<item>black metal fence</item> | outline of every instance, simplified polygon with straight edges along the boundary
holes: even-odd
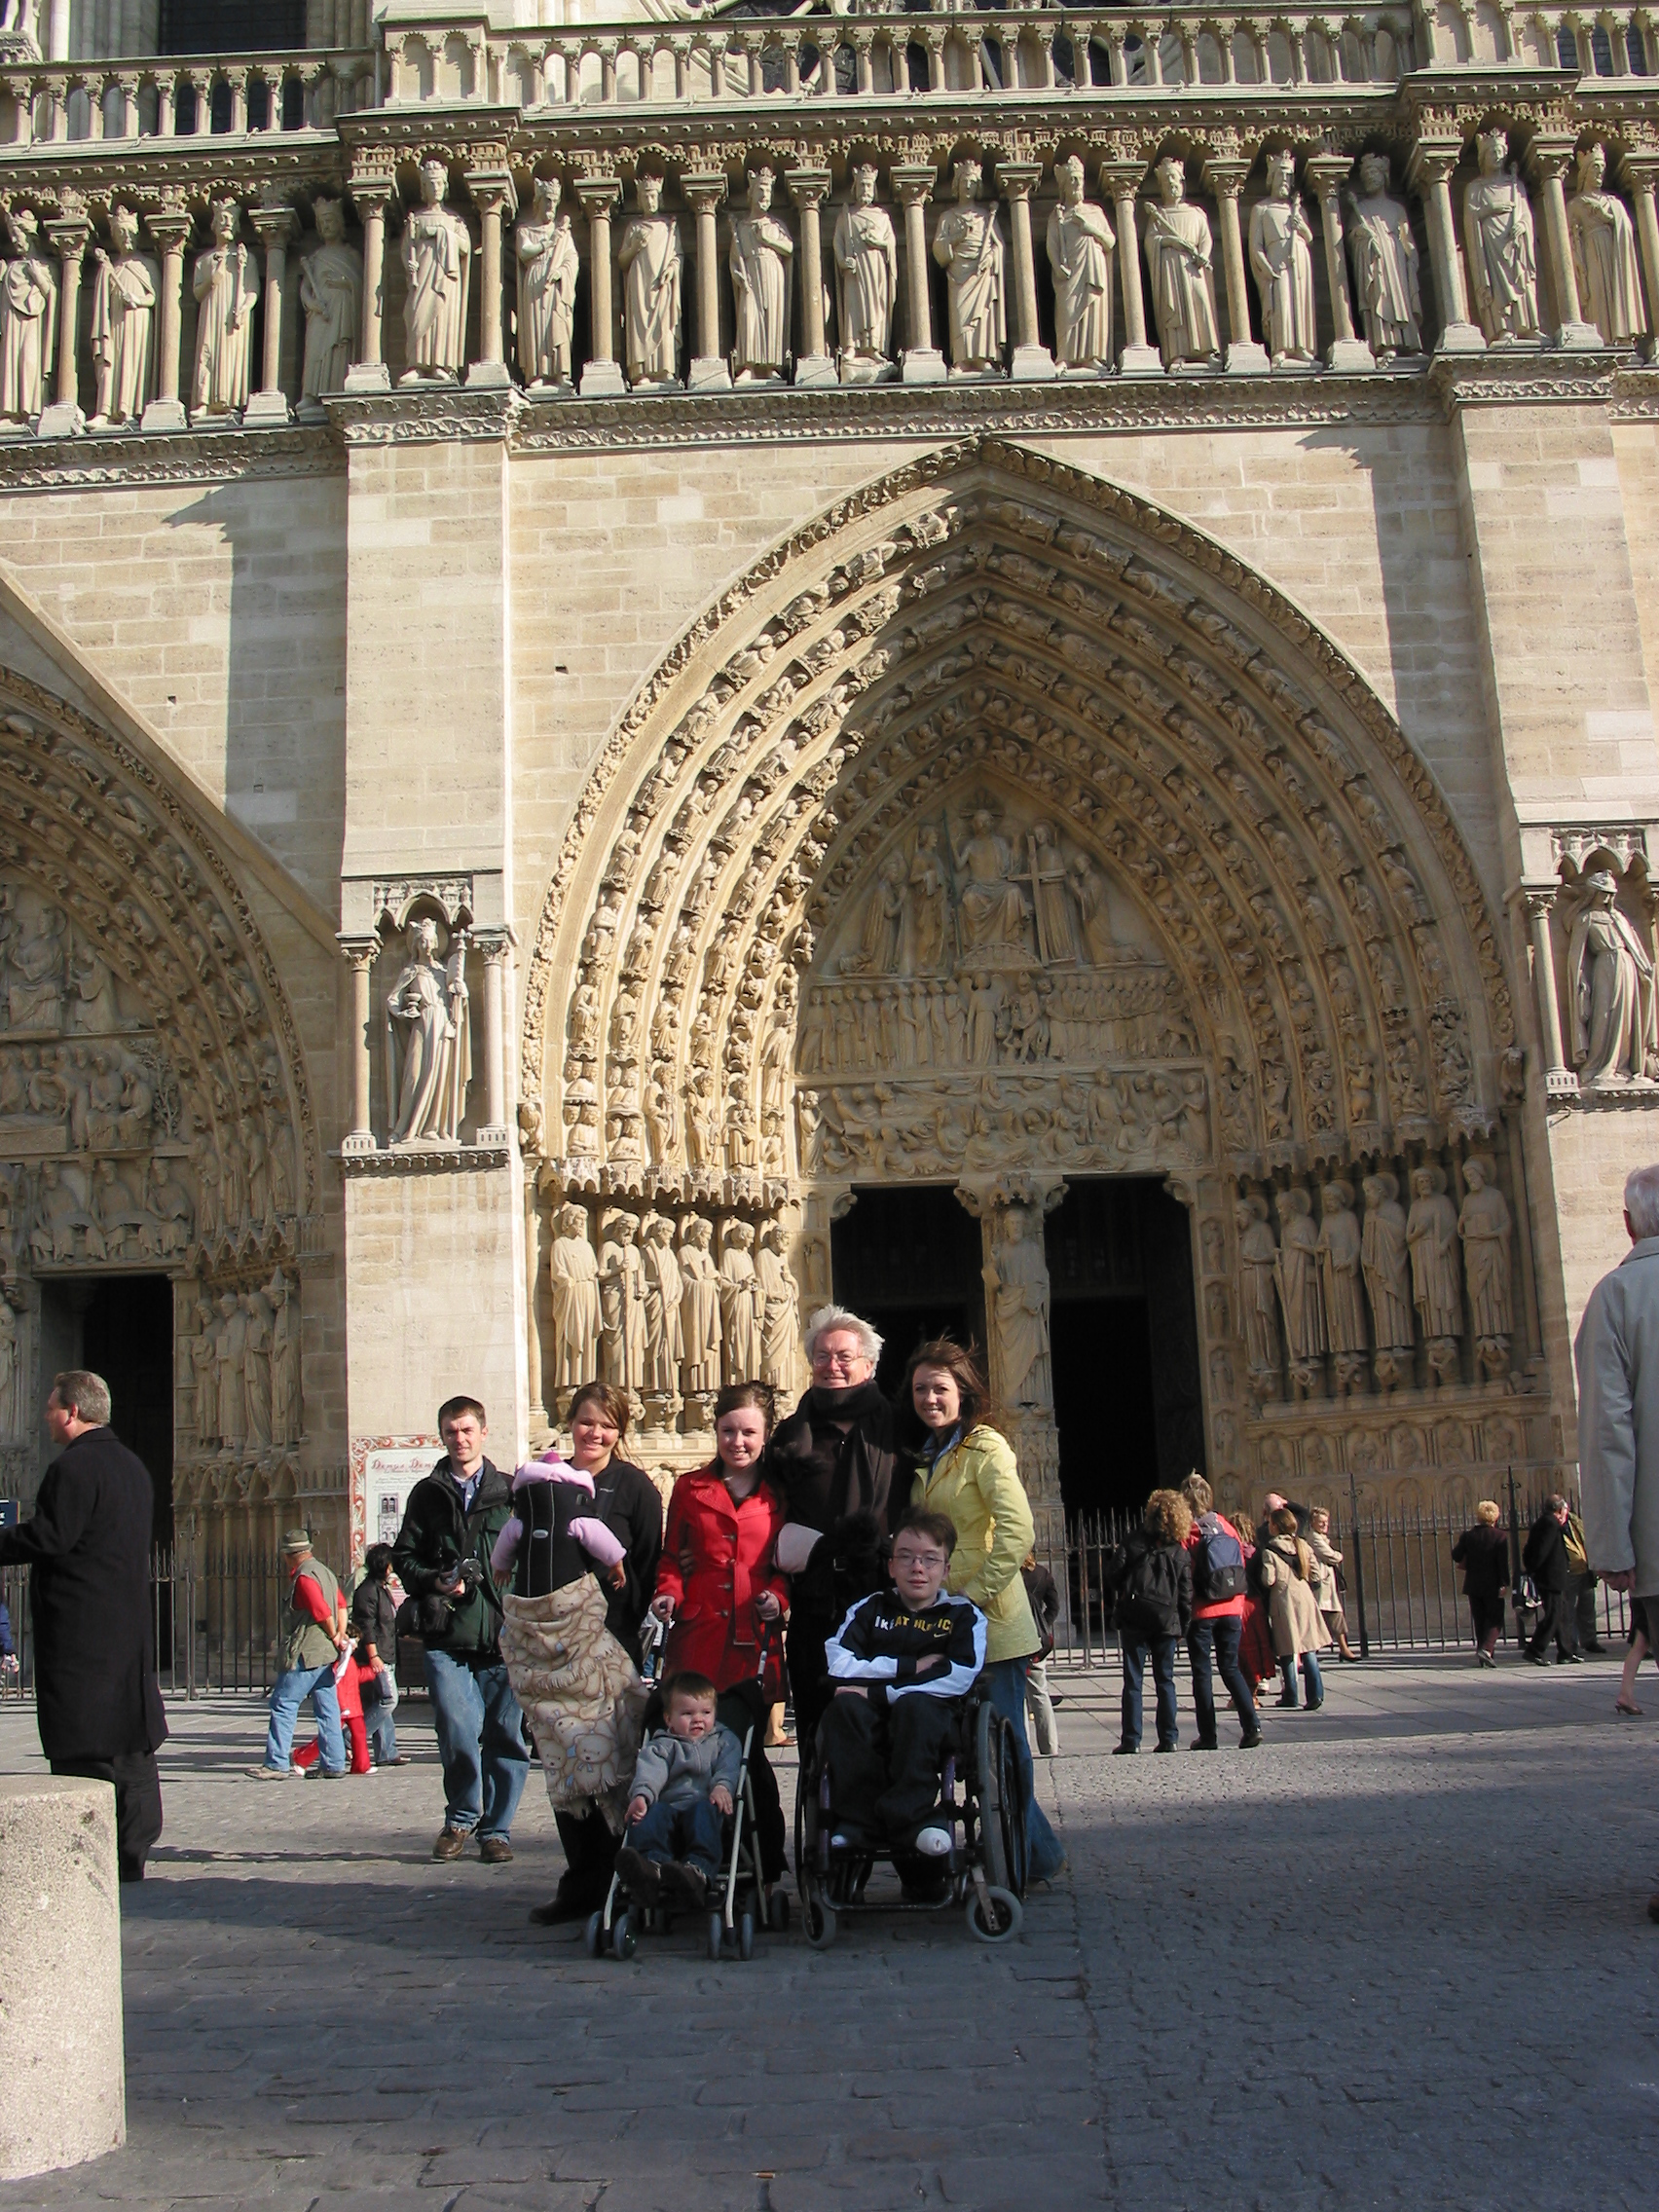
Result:
[[[271,1555],[224,1553],[199,1561],[170,1549],[152,1554],[150,1595],[157,1671],[164,1693],[192,1697],[206,1692],[266,1692],[275,1681],[286,1597],[280,1564]],[[0,1674],[0,1697],[33,1694],[34,1643],[26,1598],[26,1570],[18,1568],[0,1569],[0,1601],[8,1609],[18,1667]]]

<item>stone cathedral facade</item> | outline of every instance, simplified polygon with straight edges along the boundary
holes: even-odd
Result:
[[[12,0],[0,79],[0,1469],[29,1493],[43,1374],[86,1356],[144,1412],[181,1538],[257,1543],[304,1512],[332,1551],[372,1537],[431,1452],[441,1396],[485,1398],[498,1460],[556,1426],[572,1385],[596,1372],[629,1390],[642,1460],[675,1467],[706,1455],[713,1392],[740,1375],[798,1388],[800,1316],[833,1292],[904,1333],[949,1320],[983,1339],[1042,1525],[1203,1464],[1223,1496],[1456,1502],[1572,1472],[1572,1332],[1592,1280],[1619,1256],[1621,1177],[1659,1153],[1654,911],[1659,660],[1659,25],[1647,10],[1458,0],[1331,9],[746,7],[313,0],[283,53],[163,55],[167,17],[127,0]]]

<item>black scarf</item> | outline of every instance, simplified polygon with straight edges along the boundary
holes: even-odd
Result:
[[[785,1496],[789,1520],[829,1532],[853,1514],[868,1515],[876,1522],[878,1538],[884,1536],[903,1500],[892,1495],[898,1457],[894,1415],[873,1380],[847,1389],[812,1388],[775,1432],[771,1448],[771,1473]],[[843,1433],[837,1423],[852,1423]]]

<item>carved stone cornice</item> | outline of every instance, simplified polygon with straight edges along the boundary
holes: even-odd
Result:
[[[337,1156],[342,1174],[349,1179],[371,1177],[422,1176],[494,1170],[508,1165],[512,1148],[505,1142],[498,1144],[385,1147],[370,1151],[341,1151]]]
[[[348,447],[381,447],[414,443],[452,442],[501,442],[509,438],[526,402],[515,387],[468,388],[456,384],[395,392],[325,395],[322,402],[332,425]]]
[[[0,442],[0,490],[68,490],[338,474],[344,467],[344,457],[336,440],[322,427],[276,427],[259,430],[222,429],[158,435],[125,431],[84,433],[69,439]]]
[[[1546,352],[1506,361],[1500,354],[1436,355],[1429,372],[1429,382],[1445,412],[1481,407],[1536,403],[1605,404],[1614,397],[1614,360],[1610,352],[1575,353],[1569,368],[1564,356]]]

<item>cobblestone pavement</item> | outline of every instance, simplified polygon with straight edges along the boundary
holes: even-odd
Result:
[[[1335,1669],[1322,1715],[1272,1714],[1263,1752],[1114,1760],[1114,1678],[1072,1676],[1042,1789],[1071,1854],[1072,1877],[1031,1902],[1022,1939],[999,1951],[974,1944],[960,1922],[858,1924],[826,1955],[774,1937],[752,1964],[712,1967],[683,1939],[645,1944],[631,1965],[585,1960],[576,1930],[533,1930],[525,1909],[551,1892],[561,1862],[551,1816],[533,1777],[507,1868],[429,1861],[442,1805],[429,1731],[409,1706],[399,1715],[415,1765],[346,1785],[257,1786],[240,1772],[260,1747],[260,1710],[240,1698],[176,1708],[164,1768],[168,1831],[143,1890],[124,1892],[130,2144],[64,2176],[0,2187],[0,2212],[35,2206],[277,2207],[282,2212],[556,2212],[603,2204],[607,2212],[893,2212],[914,2207],[1330,2212],[1375,2207],[1649,2206],[1659,2151],[1658,1936],[1641,1909],[1659,1872],[1659,1683],[1647,1686],[1648,1722],[1614,1721],[1612,1664],[1483,1675],[1451,1658]],[[39,1771],[31,1712],[0,1710],[0,1772]]]

